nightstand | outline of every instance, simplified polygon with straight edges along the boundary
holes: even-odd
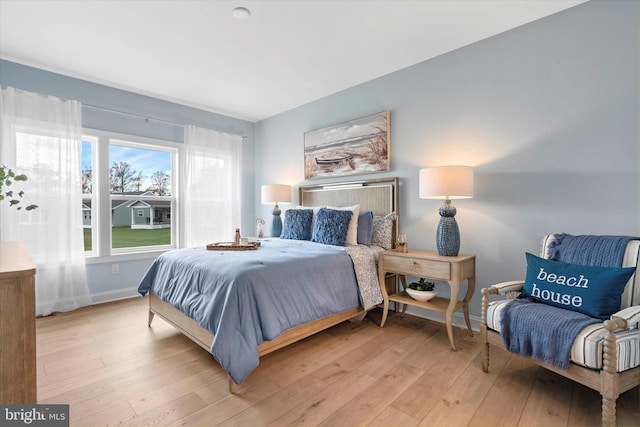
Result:
[[[467,326],[471,335],[473,335],[470,322],[468,305],[473,295],[475,288],[475,255],[461,254],[457,256],[440,256],[434,251],[411,250],[406,253],[391,251],[384,251],[379,254],[379,263],[378,276],[380,280],[380,288],[384,299],[383,308],[383,314],[380,327],[383,327],[388,315],[389,301],[405,305],[402,311],[404,314],[407,305],[415,306],[445,313],[445,322],[451,347],[455,352],[456,348],[453,337],[452,320],[452,315],[457,309],[462,308]],[[426,302],[421,302],[412,298],[404,291],[407,287],[406,275],[428,279],[445,281],[451,287],[451,298],[436,297]],[[384,278],[389,273],[396,273],[402,282],[403,291],[389,294]],[[463,299],[459,301],[460,283],[465,280],[468,282],[467,291]]]

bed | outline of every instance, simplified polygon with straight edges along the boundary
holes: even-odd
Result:
[[[300,213],[309,213],[308,207],[314,207],[313,221],[320,220],[319,228],[330,218],[325,216],[341,210],[351,211],[353,218],[370,211],[373,222],[386,223],[389,236],[384,236],[384,245],[374,238],[371,246],[355,245],[336,246],[322,241],[312,243],[295,239],[263,239],[256,251],[209,251],[204,248],[188,248],[169,251],[156,259],[143,278],[138,289],[142,295],[149,294],[149,328],[156,314],[212,354],[229,375],[229,387],[231,392],[256,368],[260,357],[347,320],[364,318],[366,312],[380,302],[376,265],[377,253],[392,246],[398,229],[398,177],[341,183],[328,183],[299,186]],[[285,211],[285,232],[287,227],[288,216]],[[348,210],[357,205],[360,211]]]

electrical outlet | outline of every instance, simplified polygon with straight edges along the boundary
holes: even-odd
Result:
[[[119,264],[112,264],[112,274],[118,274],[119,272]]]

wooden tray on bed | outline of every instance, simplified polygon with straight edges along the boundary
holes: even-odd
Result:
[[[240,244],[236,244],[233,242],[219,242],[206,245],[207,250],[216,250],[220,251],[224,250],[226,251],[230,250],[237,251],[249,250],[253,250],[257,249],[261,245],[259,241],[254,242],[250,242],[245,245]]]

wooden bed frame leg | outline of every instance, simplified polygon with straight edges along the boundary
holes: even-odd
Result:
[[[360,322],[366,317],[367,311],[363,311],[356,316],[349,319],[349,321],[353,323]]]
[[[232,394],[236,394],[237,392],[237,385],[229,375],[228,377],[228,381],[229,393]]]
[[[148,316],[148,327],[151,327],[151,324],[154,317],[155,313],[150,310],[149,309]]]

